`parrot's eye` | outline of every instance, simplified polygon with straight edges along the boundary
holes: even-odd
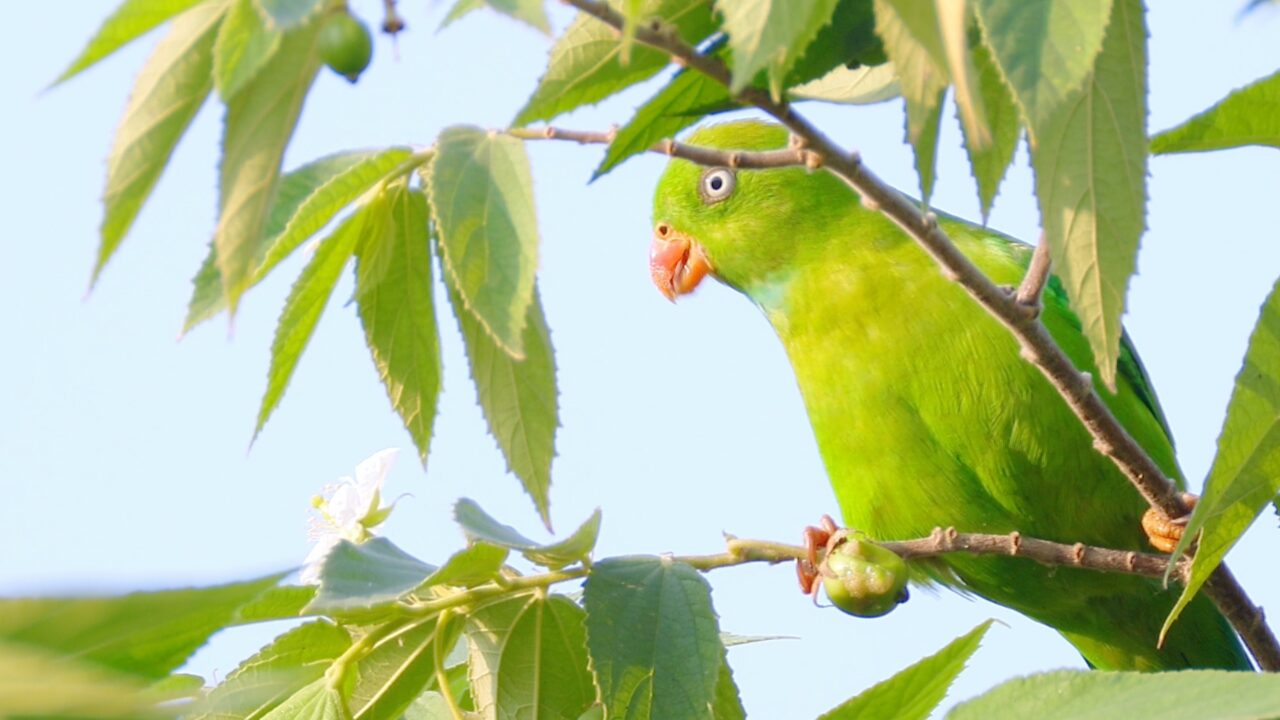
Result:
[[[736,182],[735,174],[730,168],[717,167],[706,170],[702,175],[699,185],[699,193],[705,204],[714,204],[727,198],[733,193]]]

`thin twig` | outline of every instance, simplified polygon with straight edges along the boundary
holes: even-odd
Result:
[[[1092,435],[1095,449],[1113,461],[1152,507],[1172,518],[1180,518],[1189,512],[1174,485],[1153,460],[1117,420],[1094,390],[1092,376],[1078,371],[1042,325],[1013,295],[1000,289],[964,256],[941,229],[934,213],[922,213],[916,205],[865,167],[857,154],[848,154],[783,100],[775,100],[762,89],[749,86],[733,96],[735,100],[756,106],[782,123],[821,159],[821,163],[907,232],[939,263],[943,270],[1014,334],[1022,348],[1022,356],[1040,369]],[[1280,646],[1259,612],[1222,563],[1202,588],[1242,637],[1263,670],[1280,671]],[[721,59],[699,53],[666,24],[638,24],[634,30],[637,41],[666,52],[678,63],[729,86],[730,70]],[[619,30],[625,25],[623,15],[599,0],[565,0],[568,4]]]

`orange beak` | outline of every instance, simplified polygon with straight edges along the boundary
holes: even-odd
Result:
[[[678,296],[692,292],[711,269],[710,265],[700,246],[688,236],[677,231],[665,222],[660,222],[655,226],[654,237],[649,254],[651,279],[658,289],[668,300],[674,302]]]

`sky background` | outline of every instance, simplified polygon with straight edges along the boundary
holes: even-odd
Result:
[[[308,549],[304,526],[311,496],[379,448],[412,446],[375,375],[353,307],[330,304],[278,411],[248,453],[279,308],[303,261],[299,253],[247,296],[231,334],[224,316],[176,341],[194,275],[214,226],[220,107],[210,102],[199,115],[128,238],[91,295],[85,293],[96,248],[105,158],[129,88],[155,39],[148,37],[59,88],[44,92],[114,6],[114,1],[86,0],[53,18],[41,2],[6,7],[11,38],[0,45],[1,73],[0,195],[5,223],[0,306],[0,595],[125,591],[235,581],[298,565]],[[707,553],[722,548],[722,533],[798,542],[802,527],[836,508],[787,361],[768,324],[746,299],[712,282],[673,307],[652,288],[647,271],[651,196],[664,159],[643,156],[588,186],[603,148],[534,142],[530,146],[541,239],[539,280],[559,365],[561,421],[551,498],[554,522],[565,533],[600,506],[605,516],[597,556],[645,552]],[[1280,166],[1275,150],[1249,149],[1151,159],[1149,217],[1126,319],[1172,424],[1183,468],[1195,487],[1210,466],[1219,427],[1257,310],[1280,270],[1280,244],[1274,216]],[[729,656],[749,714],[760,718],[812,716],[940,647],[988,617],[1000,618],[949,697],[962,700],[1016,674],[1083,664],[1057,634],[989,603],[922,591],[888,617],[867,622],[813,607],[796,589],[791,567],[721,569],[710,576],[722,630],[798,638],[732,649]],[[400,4],[409,27],[397,50],[379,33],[372,66],[355,87],[324,71],[309,97],[285,163],[287,169],[340,149],[429,143],[450,123],[505,127],[537,83],[550,39],[486,10],[436,34],[447,4],[408,0]],[[441,316],[446,383],[427,469],[406,452],[385,485],[386,496],[409,493],[384,528],[397,545],[439,563],[464,541],[449,516],[453,501],[464,495],[534,537],[543,537],[534,510],[483,427],[455,323]],[[1280,9],[1266,7],[1240,20],[1237,3],[1164,2],[1150,9],[1150,128],[1164,130],[1280,65]],[[812,118],[898,188],[916,188],[899,100],[869,108],[803,107]],[[1255,602],[1280,609],[1277,519],[1267,513],[1228,559]],[[935,206],[963,216],[979,215],[954,116],[944,122]],[[1021,150],[992,214],[991,226],[1027,240],[1039,236],[1026,154]],[[224,633],[192,660],[188,671],[221,678],[281,628],[264,626]],[[597,130],[623,122],[660,80],[557,121],[563,126]],[[381,2],[353,0],[355,11],[377,26]],[[549,3],[557,31],[571,16],[557,3]],[[334,295],[350,297],[350,272]]]

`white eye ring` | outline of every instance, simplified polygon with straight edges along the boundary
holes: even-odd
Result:
[[[700,179],[698,189],[702,200],[709,205],[725,200],[733,193],[736,185],[736,175],[732,169],[724,167],[715,167],[705,170]]]

